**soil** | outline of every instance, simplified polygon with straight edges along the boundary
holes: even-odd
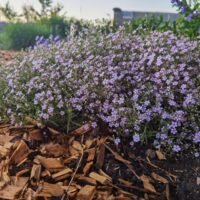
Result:
[[[155,162],[160,166],[169,171],[176,174],[178,178],[174,190],[174,200],[196,200],[200,199],[200,184],[198,180],[199,180],[200,174],[200,159],[196,158],[197,159],[190,159],[186,158],[188,159],[175,160],[177,161],[170,160],[159,162]]]
[[[0,50],[0,64],[4,63],[8,63],[8,62],[12,61],[17,53],[17,52],[14,51]]]

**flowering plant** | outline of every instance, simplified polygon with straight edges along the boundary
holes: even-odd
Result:
[[[179,12],[187,17],[188,21],[190,21],[194,19],[200,18],[200,6],[199,2],[195,0],[193,1],[189,1],[189,2],[186,0],[171,0],[171,3],[178,8]]]
[[[6,80],[6,75],[5,70],[6,70],[4,66],[0,65],[0,75],[1,73],[0,80],[0,123],[1,121],[5,116],[4,113],[5,115],[5,107],[4,100],[2,99],[4,99],[3,95],[4,97],[4,93],[7,87],[6,81],[5,78]]]
[[[116,32],[105,35],[98,35],[91,33],[87,35],[81,35],[75,38],[70,38],[66,41],[60,41],[56,39],[43,40],[39,39],[35,47],[26,51],[6,77],[8,88],[3,98],[8,108],[7,113],[15,118],[31,115],[44,121],[55,121],[59,124],[69,124],[72,120],[74,125],[80,117],[85,116],[92,121],[94,127],[102,121],[118,136],[117,143],[120,137],[129,137],[131,146],[140,141],[147,142],[149,138],[157,148],[163,147],[176,152],[192,149],[198,153],[200,145],[200,123],[199,119],[200,97],[200,45],[199,41],[191,41],[186,38],[176,36],[170,32],[159,33],[153,32],[145,36],[138,35],[134,33],[127,33],[123,28]]]

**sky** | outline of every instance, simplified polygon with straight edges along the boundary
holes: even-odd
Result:
[[[93,20],[99,18],[110,18],[110,20],[113,16],[113,12],[112,10],[114,7],[118,7],[123,10],[140,11],[151,11],[172,12],[176,12],[176,9],[172,7],[171,2],[170,0],[53,0],[54,4],[59,3],[61,3],[64,7],[64,11],[66,11],[67,16],[72,17],[88,19]],[[34,5],[35,8],[40,9],[39,5],[38,0],[9,0],[10,4],[15,10],[20,11],[21,6],[25,4],[30,5]],[[8,0],[0,0],[0,5],[3,5]]]

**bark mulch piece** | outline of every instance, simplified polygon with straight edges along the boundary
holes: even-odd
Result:
[[[8,62],[12,61],[15,57],[16,53],[15,51],[1,50],[0,51],[0,64],[7,62]]]
[[[125,156],[114,143],[113,138],[106,136],[96,136],[97,129],[92,129],[90,124],[86,124],[78,129],[67,135],[65,135],[51,128],[42,126],[37,126],[38,123],[33,121],[31,125],[27,125],[22,127],[12,126],[8,124],[0,124],[0,131],[0,199],[25,199],[30,200],[34,199],[55,200],[73,199],[82,200],[127,200],[131,199],[146,200],[169,200],[173,199],[173,194],[171,189],[175,186],[177,177],[173,174],[163,169],[152,163],[151,158],[153,151],[149,153],[149,156],[143,158],[139,156],[134,155],[134,151]],[[155,153],[160,160],[166,159],[162,152]]]

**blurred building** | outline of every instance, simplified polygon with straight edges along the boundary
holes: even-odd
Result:
[[[155,16],[160,17],[158,16],[163,16],[164,21],[165,20],[169,19],[172,23],[178,16],[178,14],[174,13],[157,12],[150,12],[134,11],[124,11],[119,8],[115,8],[113,9],[114,13],[114,20],[117,25],[121,25],[125,22],[132,21],[130,20],[135,19],[142,18],[148,16]]]

